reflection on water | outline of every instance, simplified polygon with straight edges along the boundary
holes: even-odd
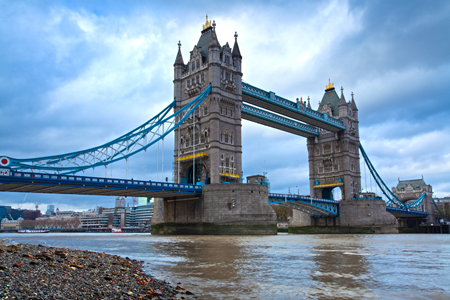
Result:
[[[417,299],[450,299],[450,235],[295,235],[261,236],[189,236],[169,237],[153,236],[146,234],[51,234],[39,235],[1,234],[0,238],[11,237],[18,242],[84,249],[126,256],[147,262],[145,267],[148,272],[158,277],[175,283],[180,282],[201,299]]]

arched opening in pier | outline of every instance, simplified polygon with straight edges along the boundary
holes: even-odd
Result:
[[[339,187],[331,187],[323,188],[322,191],[322,199],[339,200],[343,199],[342,198],[342,194],[341,187],[337,186]]]
[[[204,170],[206,170],[205,166],[202,164],[195,164],[195,179],[194,176],[194,170],[193,165],[189,167],[188,171],[187,172],[187,183],[192,184],[202,181],[203,177]]]

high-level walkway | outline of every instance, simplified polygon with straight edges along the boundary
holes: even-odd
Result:
[[[276,95],[275,93],[266,91],[243,82],[242,85],[242,101],[266,109],[302,122],[334,132],[339,132],[345,130],[345,127],[342,121],[331,117],[325,113],[321,113],[283,98]],[[246,119],[246,116],[242,117]],[[312,135],[316,135],[313,132]]]

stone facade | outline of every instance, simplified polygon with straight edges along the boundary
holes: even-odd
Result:
[[[198,42],[190,53],[189,61],[184,64],[181,52],[181,44],[179,44],[178,54],[174,66],[174,96],[176,100],[175,112],[177,111],[195,98],[211,84],[212,90],[193,115],[186,120],[175,132],[174,166],[175,182],[182,183],[205,182],[215,183],[228,182],[240,182],[242,174],[242,152],[241,133],[242,79],[241,65],[242,59],[237,42],[237,34],[235,34],[235,42],[232,50],[227,42],[223,47],[219,43],[215,31],[215,22],[211,23],[207,19]]]
[[[191,183],[204,182],[201,197],[155,199],[154,214],[152,221],[152,234],[277,234],[276,214],[268,204],[268,187],[263,184],[241,184],[242,174],[241,112],[242,100],[242,75],[241,68],[242,58],[237,42],[237,35],[232,49],[227,42],[223,47],[219,44],[215,30],[215,22],[211,23],[207,19],[198,42],[191,51],[188,63],[184,65],[180,43],[174,67],[174,94],[176,101],[175,111],[179,110],[193,100],[211,84],[211,91],[198,108],[175,132],[174,168],[175,182],[182,183]]]
[[[267,186],[255,184],[211,184],[203,186],[202,191],[202,196],[198,199],[155,199],[155,204],[154,219],[152,219],[152,234],[263,234],[276,234],[276,215],[272,208],[268,205],[268,191]]]
[[[330,117],[342,120],[346,129],[340,133],[335,133],[324,130],[319,130],[319,137],[312,137],[307,139],[308,154],[310,175],[310,191],[312,197],[331,199],[331,191],[336,187],[340,187],[342,194],[342,199],[346,201],[358,198],[361,185],[359,151],[359,131],[358,110],[352,95],[352,100],[346,103],[343,92],[341,88],[341,97],[339,98],[332,84],[329,84],[326,89],[322,100],[319,106],[319,111],[326,114]]]
[[[427,185],[422,178],[422,179],[409,180],[399,181],[396,187],[392,187],[392,192],[397,196],[400,201],[407,204],[411,204],[425,193],[426,193],[425,199],[423,200],[422,204],[418,206],[415,210],[423,211],[428,213],[427,223],[433,223],[437,221],[436,213],[437,213],[436,209],[433,203],[432,195],[433,193],[431,185]]]

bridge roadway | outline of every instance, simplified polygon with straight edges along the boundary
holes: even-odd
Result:
[[[345,130],[345,126],[341,120],[333,118],[324,113],[319,112],[305,107],[301,108],[298,104],[278,96],[272,92],[268,92],[243,82],[242,85],[242,98],[244,102],[272,111],[302,122],[334,132],[339,132]]]
[[[165,182],[159,182],[110,178],[104,178],[73,175],[65,175],[11,171],[9,168],[0,168],[0,191],[9,192],[39,193],[58,194],[67,194],[88,195],[111,196],[147,197],[168,198],[198,198],[201,194],[201,186],[189,184],[177,184]]]
[[[178,200],[187,200],[199,198],[202,192],[201,186],[189,184],[179,184],[164,182],[160,182],[111,178],[106,178],[72,175],[66,175],[12,171],[10,168],[0,168],[0,191],[7,192],[62,194],[92,195],[107,196],[153,197],[160,198],[175,198]],[[276,204],[305,212],[315,217],[335,217],[339,215],[339,201],[307,197],[302,195],[269,193],[269,204]],[[427,212],[388,207],[385,209],[398,218],[427,218]]]
[[[287,194],[279,194],[269,193],[269,204],[278,204],[278,205],[294,209],[296,209],[309,214],[315,217],[334,217],[338,216],[339,208],[339,201],[333,200],[314,198],[306,196],[301,195]]]
[[[276,204],[293,209],[296,209],[311,215],[313,217],[337,217],[339,214],[339,205],[340,201],[323,199],[313,198],[301,195],[285,194],[277,194],[269,193],[269,204]],[[389,207],[386,207],[386,211],[392,214],[397,218],[408,219],[427,218],[427,214],[426,212],[409,209],[405,209]],[[376,201],[381,199],[372,199]],[[370,198],[365,200],[371,200]]]
[[[386,211],[392,214],[397,218],[408,219],[413,219],[422,218],[426,219],[428,214],[427,213],[427,212],[420,211],[408,209],[404,209],[391,207],[386,207]]]

